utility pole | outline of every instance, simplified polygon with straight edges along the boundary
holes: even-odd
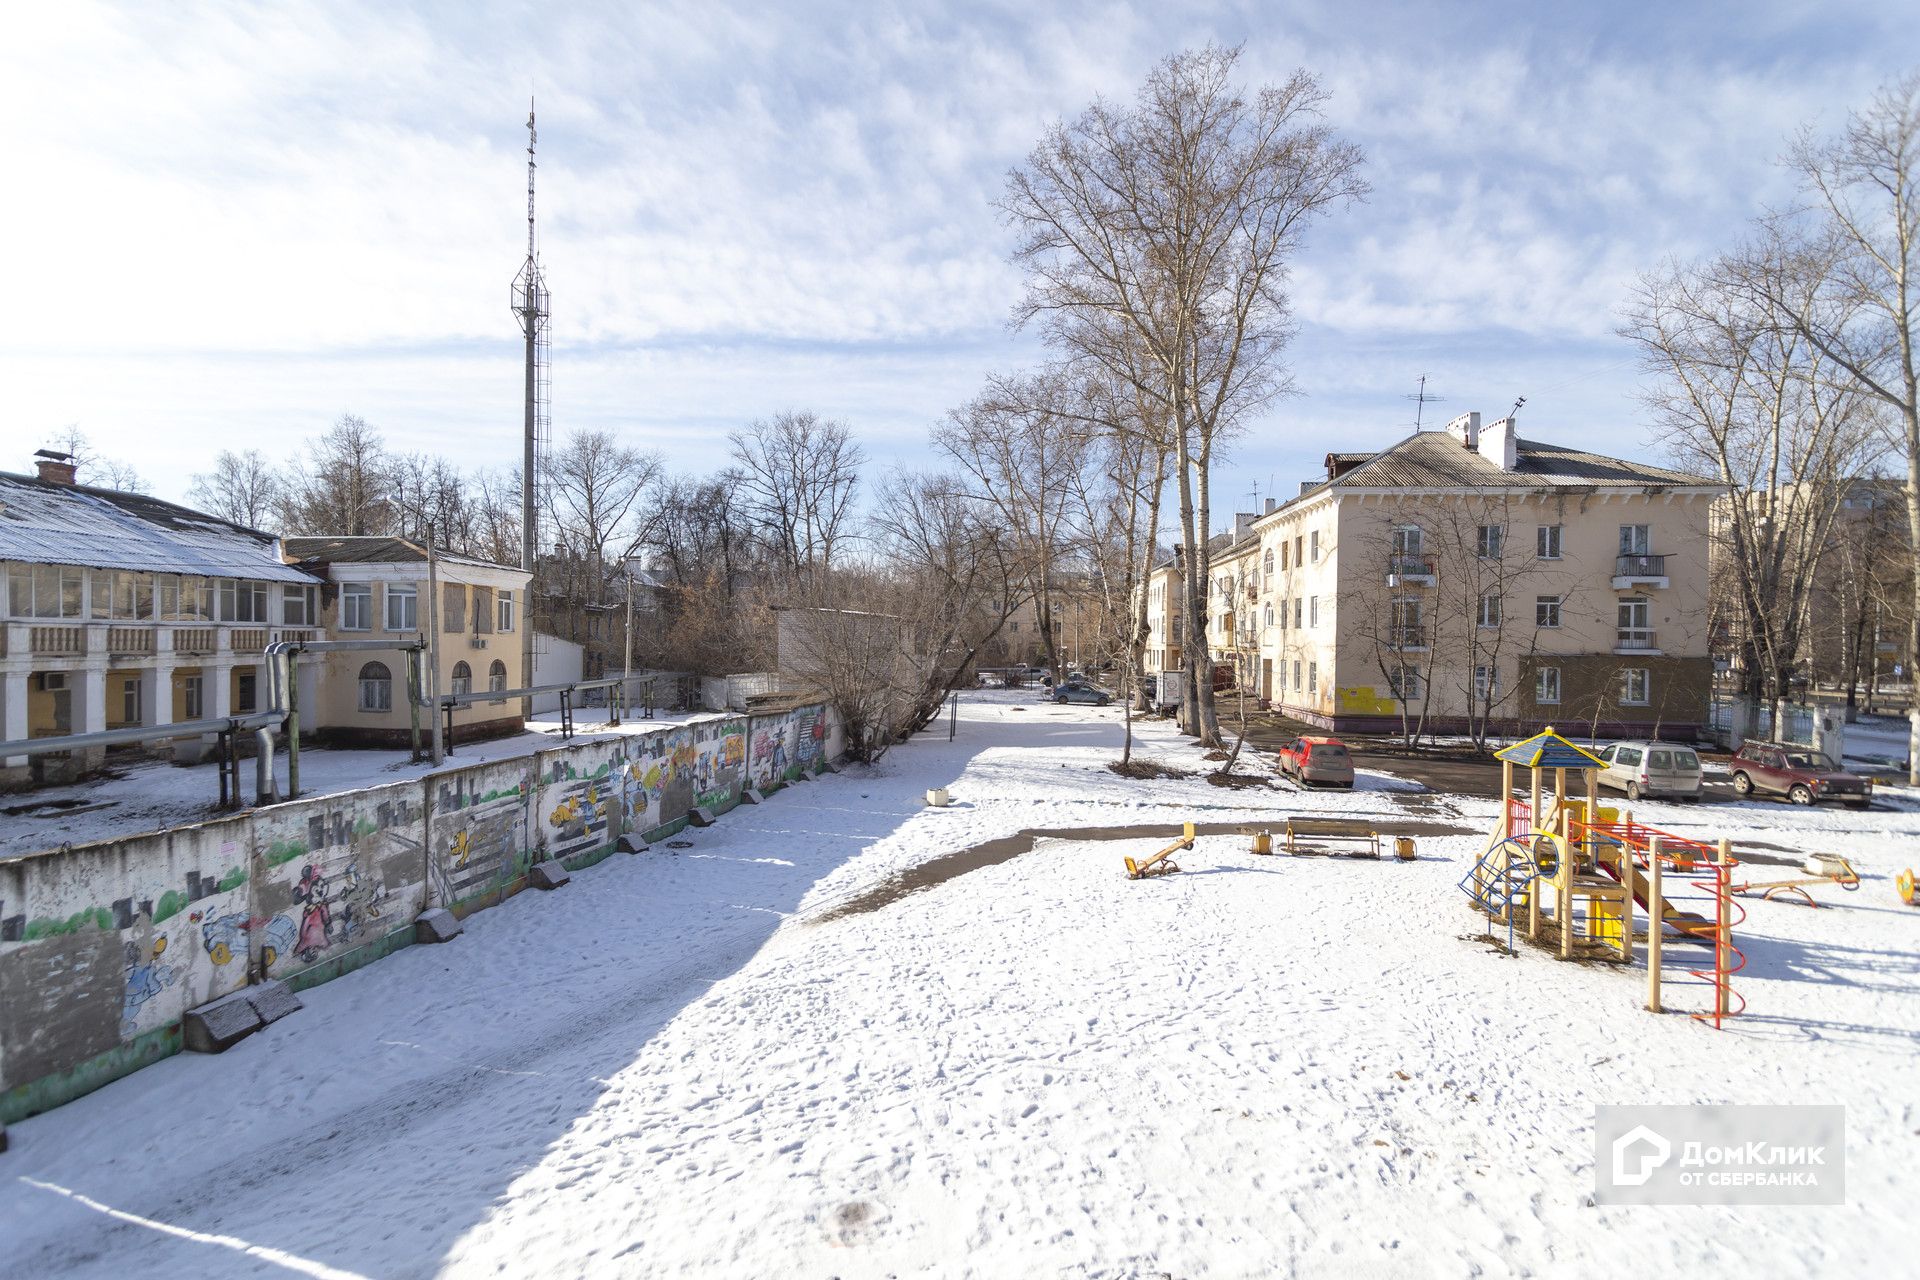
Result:
[[[444,714],[437,701],[440,689],[439,680],[438,651],[441,635],[438,621],[439,593],[434,527],[430,522],[426,527],[428,578],[427,636],[428,698],[431,709],[431,763],[437,767],[444,761]]]

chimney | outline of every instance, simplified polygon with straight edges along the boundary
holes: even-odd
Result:
[[[1279,504],[1279,499],[1272,497],[1268,497],[1265,501],[1264,510],[1262,514],[1269,514],[1276,510]]]
[[[1234,540],[1239,541],[1247,536],[1253,523],[1258,517],[1252,513],[1235,513]]]
[[[1448,423],[1445,429],[1448,434],[1462,443],[1464,447],[1470,450],[1477,450],[1481,424],[1480,415],[1477,411],[1461,414]]]
[[[49,450],[38,450],[36,454],[36,463],[39,480],[49,483],[70,486],[75,483],[76,467],[71,454]]]
[[[1476,452],[1506,472],[1515,471],[1517,463],[1517,428],[1511,416],[1492,423],[1479,433]]]

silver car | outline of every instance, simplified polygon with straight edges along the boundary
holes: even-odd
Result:
[[[1692,801],[1700,798],[1703,787],[1702,771],[1698,755],[1692,747],[1651,741],[1628,741],[1612,743],[1598,755],[1605,765],[1599,775],[1599,784],[1624,791],[1631,801],[1645,796],[1668,796]]]

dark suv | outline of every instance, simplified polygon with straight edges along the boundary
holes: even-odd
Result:
[[[1839,801],[1863,810],[1872,802],[1872,781],[1833,767],[1818,752],[1776,744],[1748,742],[1731,760],[1734,790],[1744,798],[1760,792],[1782,795],[1799,804],[1812,804],[1821,800]]]

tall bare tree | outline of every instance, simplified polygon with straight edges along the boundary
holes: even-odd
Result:
[[[1232,81],[1239,50],[1212,46],[1171,56],[1156,67],[1128,108],[1097,102],[1073,122],[1056,125],[1011,176],[999,206],[1021,233],[1015,257],[1028,274],[1019,320],[1042,325],[1047,340],[1132,372],[1134,361],[1112,359],[1116,337],[1136,345],[1148,378],[1143,390],[1164,402],[1170,420],[1185,567],[1187,690],[1183,726],[1213,746],[1220,742],[1205,631],[1212,464],[1245,413],[1289,389],[1282,354],[1291,335],[1286,274],[1308,223],[1332,206],[1364,195],[1359,149],[1337,140],[1319,117],[1326,95],[1307,72],[1246,96]]]
[[[853,529],[852,515],[864,454],[844,422],[822,418],[810,411],[786,411],[730,434],[729,441],[736,467],[740,509],[758,526],[771,555],[797,584],[813,584],[830,573]]]
[[[290,466],[277,495],[277,509],[283,531],[290,534],[365,536],[390,534],[394,526],[389,459],[381,435],[360,418],[347,413],[324,434],[308,442],[303,455]]]
[[[207,512],[249,528],[260,528],[271,519],[278,499],[280,483],[275,466],[257,449],[240,453],[223,450],[217,455],[213,471],[193,476],[189,492],[190,499]]]

